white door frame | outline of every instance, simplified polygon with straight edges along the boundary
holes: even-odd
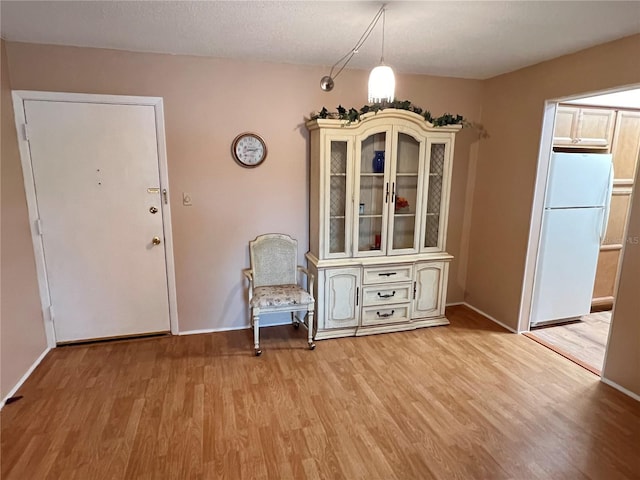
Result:
[[[537,166],[536,181],[535,185],[527,251],[517,330],[518,333],[529,331],[533,292],[538,252],[540,240],[548,173],[551,158],[556,111],[559,101],[546,101],[544,107],[542,129]]]
[[[535,185],[526,258],[517,329],[518,333],[530,331],[530,321],[534,283],[544,207],[544,199],[547,187],[548,173],[553,145],[553,135],[557,108],[559,103],[599,95],[614,93],[639,88],[640,84],[634,84],[588,93],[583,93],[545,101],[537,168],[536,181]],[[616,275],[619,276],[624,258],[623,254]]]
[[[45,331],[49,348],[56,347],[55,331],[50,313],[50,296],[46,273],[46,268],[42,238],[38,230],[38,222],[39,218],[34,178],[31,162],[30,149],[27,137],[26,120],[23,101],[33,100],[63,102],[154,106],[157,138],[157,144],[160,184],[161,191],[166,192],[162,213],[168,293],[170,328],[172,335],[178,335],[177,301],[171,220],[169,197],[169,187],[164,124],[163,99],[159,97],[147,97],[33,91],[14,90],[12,93],[16,126],[28,211],[30,227],[34,251],[39,291]]]

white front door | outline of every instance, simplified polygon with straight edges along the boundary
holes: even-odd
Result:
[[[162,332],[170,330],[167,272],[162,214],[163,202],[159,173],[158,141],[154,106],[54,101],[25,100],[24,104],[32,169],[42,240],[46,278],[50,299],[56,342],[64,342]]]

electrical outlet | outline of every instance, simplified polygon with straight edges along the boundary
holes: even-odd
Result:
[[[183,197],[183,206],[192,206],[192,201],[191,194],[185,192],[184,191],[182,195]]]

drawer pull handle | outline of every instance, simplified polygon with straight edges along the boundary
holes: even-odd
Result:
[[[394,275],[398,274],[396,273],[398,272],[388,272],[384,273],[381,273],[377,274],[380,276],[384,276],[388,277]]]
[[[379,292],[376,294],[381,298],[385,298],[383,299],[394,297],[396,293],[396,291],[394,291],[390,294],[382,294]]]
[[[377,316],[381,318],[387,318],[393,316],[393,315],[395,311],[396,310],[392,310],[390,313],[382,314],[380,312],[376,312]]]

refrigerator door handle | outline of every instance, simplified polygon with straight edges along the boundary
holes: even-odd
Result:
[[[610,213],[610,207],[614,176],[613,163],[610,168],[609,175],[609,181],[608,188],[605,195],[605,200],[604,204],[605,206],[602,223],[600,235],[600,244],[602,245],[603,241],[604,241]]]

